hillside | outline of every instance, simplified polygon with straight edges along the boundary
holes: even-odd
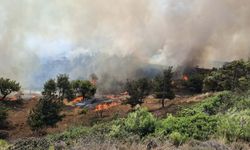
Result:
[[[76,110],[64,110],[65,117],[62,121],[58,123],[56,128],[48,128],[46,132],[50,135],[34,138],[22,139],[25,137],[34,137],[31,131],[28,127],[25,121],[29,110],[34,106],[37,100],[35,99],[25,102],[21,108],[14,110],[10,110],[10,117],[9,119],[15,126],[9,131],[10,135],[9,140],[16,145],[13,147],[19,147],[23,149],[33,147],[36,142],[40,148],[47,145],[44,142],[57,149],[60,147],[76,149],[117,149],[145,149],[151,146],[157,149],[176,149],[176,147],[172,140],[177,141],[177,144],[183,140],[183,136],[170,137],[171,140],[164,140],[168,137],[158,133],[160,129],[159,123],[169,118],[167,114],[173,114],[176,118],[180,117],[184,114],[185,118],[189,118],[189,113],[192,112],[192,116],[194,116],[193,112],[206,111],[201,109],[216,110],[211,117],[215,115],[218,117],[227,116],[227,110],[230,115],[230,110],[234,105],[243,114],[248,111],[249,106],[241,105],[244,104],[250,105],[249,96],[245,97],[245,99],[232,93],[224,92],[221,93],[211,93],[182,97],[178,97],[173,100],[166,102],[166,107],[162,109],[159,100],[152,97],[148,97],[142,107],[146,108],[153,114],[152,118],[155,125],[155,133],[142,137],[132,130],[127,133],[128,131],[121,129],[117,130],[113,127],[120,124],[119,118],[127,122],[129,118],[133,120],[131,114],[131,108],[127,105],[120,105],[106,110],[101,118],[96,112],[91,111],[86,114],[82,114],[76,113]],[[225,143],[227,136],[222,138],[221,135],[214,135],[204,139],[209,139],[211,140],[202,142],[191,140],[185,144],[181,144],[178,149],[184,150],[189,149],[217,149],[221,150],[234,149],[247,149],[249,148],[247,143],[241,140],[242,142],[231,141],[230,144]],[[142,119],[150,118],[150,115],[145,112]],[[248,131],[248,126],[245,132],[246,140],[249,140]],[[230,136],[238,136],[237,132]],[[218,105],[218,102],[223,103],[226,105]],[[237,116],[239,112],[232,112]],[[28,143],[25,147],[23,142]],[[244,121],[248,124],[248,119]],[[224,116],[219,114],[223,112]],[[146,126],[141,128],[148,128],[146,124]],[[232,129],[238,126],[232,126]],[[128,112],[130,116],[126,116]],[[158,120],[158,124],[154,121]],[[174,127],[170,127],[171,131]],[[222,102],[222,101],[225,97],[226,99]],[[207,124],[208,122],[203,122]]]

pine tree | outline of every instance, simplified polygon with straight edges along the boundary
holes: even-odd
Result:
[[[53,127],[55,126],[57,122],[61,121],[62,117],[62,115],[60,115],[60,113],[62,109],[62,105],[61,101],[57,99],[53,96],[43,96],[45,97],[41,98],[35,107],[30,113],[27,122],[29,126],[30,126],[33,131],[39,131],[47,127]]]

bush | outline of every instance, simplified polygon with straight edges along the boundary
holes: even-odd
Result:
[[[33,131],[38,131],[44,128],[49,126],[53,127],[59,120],[60,122],[63,116],[61,115],[60,114],[62,107],[62,106],[61,102],[54,97],[50,97],[46,96],[46,97],[41,98],[38,103],[33,110],[29,114],[27,122]]]
[[[216,132],[217,122],[217,118],[213,116],[209,116],[203,113],[198,113],[192,116],[179,117],[175,117],[171,115],[166,118],[167,119],[162,120],[157,129],[158,134],[169,135],[170,135],[174,132],[177,132],[184,136],[188,137],[189,138],[193,138],[199,140],[205,140],[207,139]]]
[[[59,134],[50,135],[47,137],[51,140],[49,141],[66,141],[76,139],[86,135],[89,133],[90,129],[86,127],[73,127],[75,128],[71,128]]]
[[[0,138],[0,150],[4,150],[8,148],[9,146],[8,142],[4,140],[1,140]]]
[[[115,137],[120,136],[125,136],[129,134],[136,134],[142,137],[147,135],[151,133],[154,133],[156,125],[156,118],[154,118],[154,116],[145,109],[143,108],[131,113],[130,113],[126,119],[122,119],[115,122],[111,129],[110,135]]]
[[[185,108],[181,111],[179,113],[180,116],[188,116],[196,114],[200,112],[207,113],[205,114],[211,115],[215,115],[219,113],[224,113],[228,111],[230,109],[235,106],[235,104],[239,102],[239,97],[233,94],[232,92],[225,91],[223,92],[217,93],[216,95],[205,99],[203,101],[188,108]]]
[[[125,127],[127,131],[138,134],[138,135],[143,136],[147,135],[154,132],[155,130],[156,119],[155,119],[153,115],[146,110],[147,109],[141,108],[143,109],[140,109],[135,112],[129,114],[125,121]]]
[[[225,114],[227,115],[222,115],[219,117],[218,134],[218,135],[223,137],[230,141],[230,142],[235,141],[239,139],[247,141],[250,141],[250,110],[243,110],[245,111],[236,112],[232,112]]]
[[[173,132],[169,135],[169,139],[173,142],[174,145],[178,146],[185,142],[187,138],[186,137],[185,135],[182,135],[178,132],[175,131]]]

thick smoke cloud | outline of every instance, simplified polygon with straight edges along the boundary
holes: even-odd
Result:
[[[170,65],[176,66],[183,65],[198,65],[206,67],[211,67],[215,61],[228,61],[241,58],[248,58],[250,55],[250,6],[248,0],[241,0],[239,1],[231,0],[146,0],[61,0],[0,0],[0,76],[9,77],[21,81],[25,88],[37,87],[41,87],[44,80],[53,77],[59,73],[68,73],[73,78],[87,78],[91,73],[95,73],[100,76],[102,74],[109,74],[115,78],[120,79],[124,79],[133,75],[136,69],[145,67],[147,64]]]

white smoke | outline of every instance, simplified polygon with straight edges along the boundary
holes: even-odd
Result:
[[[0,76],[9,77],[21,81],[24,86],[27,87],[41,84],[46,79],[52,77],[59,73],[68,73],[72,78],[85,77],[94,72],[99,75],[105,73],[115,75],[120,78],[125,78],[130,76],[134,70],[149,63],[154,64],[179,66],[177,65],[192,65],[211,66],[211,62],[216,61],[229,61],[234,59],[247,58],[250,56],[250,6],[248,0],[242,0],[238,1],[232,0],[157,0],[51,0],[0,0]]]

